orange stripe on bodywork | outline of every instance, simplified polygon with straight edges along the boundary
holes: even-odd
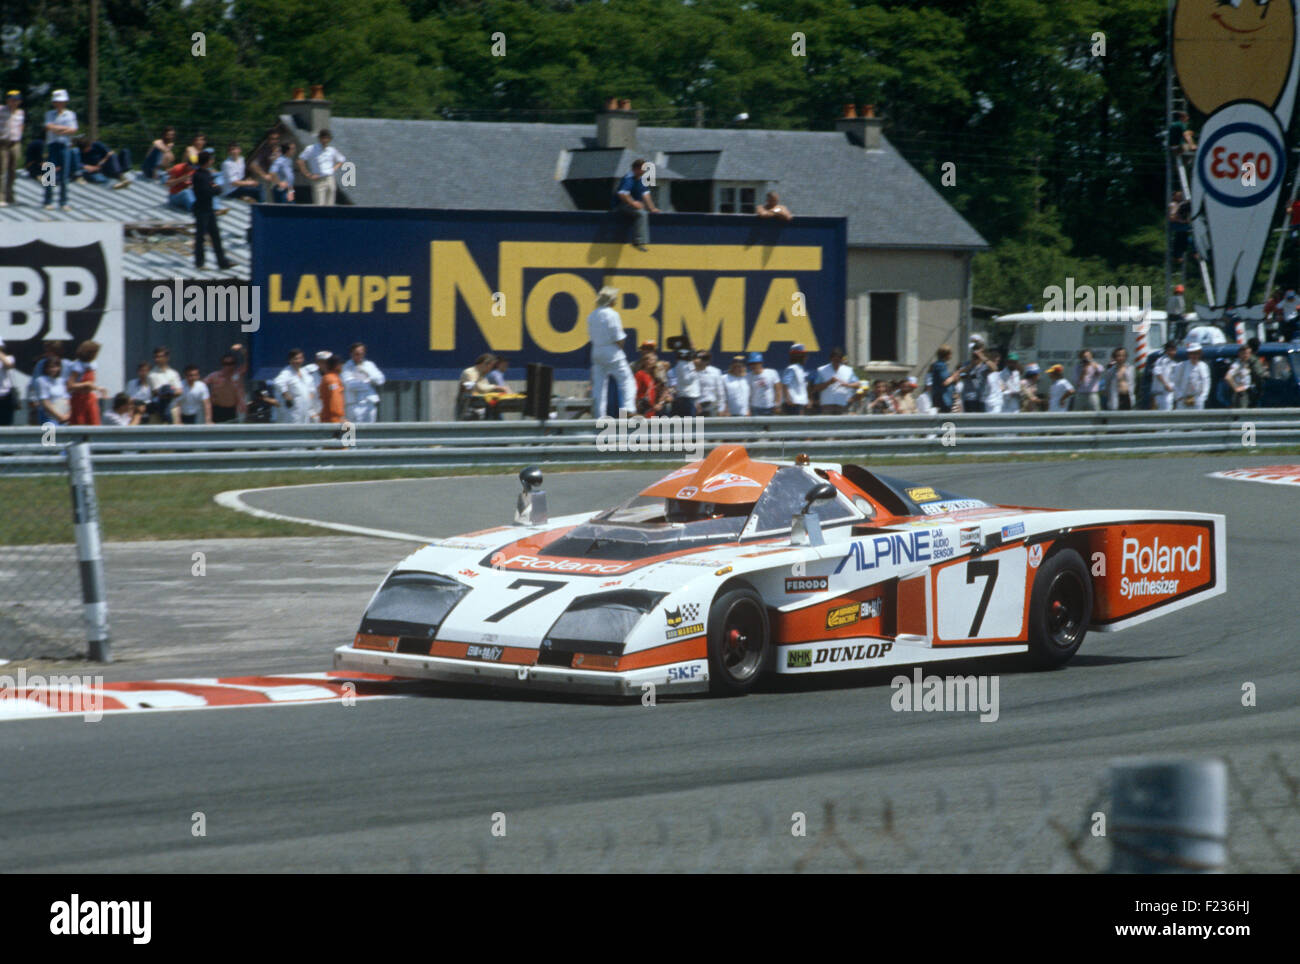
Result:
[[[641,669],[689,660],[707,658],[707,641],[704,634],[654,648],[626,655],[618,659],[617,670]]]

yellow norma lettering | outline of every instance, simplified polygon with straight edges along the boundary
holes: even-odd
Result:
[[[271,313],[285,313],[291,310],[291,304],[282,297],[282,275],[276,273],[269,276],[268,308]]]
[[[810,354],[819,350],[810,315],[793,315],[790,310],[793,303],[793,295],[799,291],[796,278],[776,278],[771,282],[759,312],[757,320],[746,350],[751,351],[764,351],[774,342],[803,343]]]
[[[506,267],[508,243],[501,244],[500,290],[505,296],[506,314],[494,317],[492,291],[463,241],[433,241],[430,245],[430,255],[432,286],[430,300],[430,351],[453,350],[456,346],[456,314],[457,294],[461,296],[489,347],[496,351],[519,351],[522,345],[522,327],[519,309],[523,269],[515,267],[513,273]]]
[[[310,310],[320,312],[324,310],[324,305],[318,280],[312,273],[300,276],[293,306],[294,313]]]
[[[701,303],[695,279],[687,276],[668,276],[664,278],[663,334],[665,338],[681,334],[684,328],[693,346],[702,347],[711,345],[716,337],[720,337],[720,352],[738,352],[744,350],[745,282],[743,277],[720,277],[714,281],[706,306]]]
[[[388,295],[386,303],[386,310],[390,313],[410,313],[410,276],[388,276]]]
[[[596,293],[591,284],[576,274],[565,272],[558,272],[544,276],[534,285],[529,293],[525,309],[525,321],[529,335],[538,348],[546,352],[560,354],[575,351],[587,344],[589,340],[585,322],[586,317],[594,308]],[[552,299],[559,294],[568,294],[576,304],[576,323],[568,331],[558,331],[550,322],[550,307]]]
[[[325,312],[354,312],[358,310],[359,304],[359,295],[360,277],[356,275],[347,275],[341,280],[337,275],[327,275],[325,281]]]
[[[660,289],[653,279],[637,275],[612,275],[605,279],[604,283],[620,289],[620,294],[616,307],[620,315],[624,329],[635,331],[635,346],[646,340],[659,342],[659,324],[655,316],[660,307]]]
[[[371,275],[365,275],[362,281],[362,311],[367,312],[371,311],[376,303],[384,298],[387,288],[387,282],[385,276]]]

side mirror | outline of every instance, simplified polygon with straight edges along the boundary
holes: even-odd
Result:
[[[837,493],[835,487],[828,482],[821,482],[814,486],[806,493],[803,511],[805,514],[810,511],[813,503],[835,499]]]
[[[543,483],[543,475],[539,466],[530,466],[521,470],[518,477],[523,486],[524,492],[529,492],[540,491]]]
[[[542,489],[543,475],[539,466],[531,466],[522,470],[518,476],[523,488],[517,500],[514,522],[518,525],[535,526],[546,524],[548,519],[547,500],[545,493]]]
[[[802,511],[792,518],[791,545],[820,546],[824,544],[824,538],[821,530],[820,519],[810,511],[814,503],[833,499],[836,495],[836,489],[829,482],[820,482],[807,491]]]

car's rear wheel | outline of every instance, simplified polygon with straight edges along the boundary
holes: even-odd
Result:
[[[769,625],[766,608],[760,596],[752,588],[740,587],[721,594],[710,607],[708,626],[708,653],[711,690],[716,693],[734,695],[746,693],[754,687],[768,666],[770,658]]]
[[[1030,654],[1035,664],[1045,669],[1060,666],[1073,656],[1083,641],[1091,617],[1093,602],[1093,589],[1090,574],[1081,556],[1074,549],[1062,549],[1046,559],[1040,567],[1034,582],[1031,596],[1029,636]]]

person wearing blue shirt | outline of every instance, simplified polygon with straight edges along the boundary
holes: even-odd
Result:
[[[960,378],[960,372],[949,373],[948,363],[952,355],[952,349],[946,345],[941,345],[936,353],[936,361],[931,365],[929,378],[931,398],[937,410],[942,413],[952,412],[953,397],[952,384]]]
[[[632,165],[630,173],[624,175],[617,186],[612,203],[612,209],[623,217],[632,220],[633,244],[640,250],[645,251],[649,242],[648,213],[661,213],[655,205],[649,188],[644,181],[646,162],[642,159],[636,159]]]
[[[58,203],[62,209],[67,210],[67,185],[71,173],[68,166],[73,163],[71,140],[72,135],[79,133],[76,114],[68,108],[68,91],[59,88],[51,94],[52,109],[45,113],[45,142],[48,160],[54,167],[54,183],[46,183],[44,194],[44,208],[53,209],[55,183],[58,188]]]

